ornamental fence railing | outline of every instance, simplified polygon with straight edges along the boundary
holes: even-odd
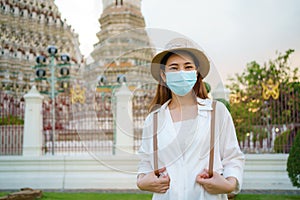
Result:
[[[90,92],[86,91],[84,98],[84,104],[74,100],[69,92],[60,94],[55,97],[55,134],[54,138],[52,124],[53,117],[52,100],[46,97],[43,101],[43,154],[69,155],[73,155],[90,153],[100,155],[113,155],[115,151],[116,134],[115,110],[116,102],[113,90],[105,90],[103,89],[96,92]],[[300,126],[300,108],[299,91],[288,89],[281,85],[278,99],[271,98],[267,100],[258,95],[248,98],[247,102],[241,102],[231,99],[231,113],[233,117],[240,146],[245,153],[288,153],[291,147],[294,138]],[[23,97],[19,97],[0,91],[0,155],[22,155],[24,112],[25,103]],[[143,124],[148,112],[148,106],[154,95],[154,91],[151,86],[132,90],[132,124],[134,132],[133,139],[133,150],[137,151],[140,145]],[[240,106],[248,109],[237,109]]]

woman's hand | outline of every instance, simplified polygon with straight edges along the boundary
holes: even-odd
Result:
[[[209,179],[208,170],[205,169],[205,170],[196,177],[196,182],[200,184],[208,193],[215,194],[224,194],[229,193],[235,190],[237,182],[236,178],[232,177],[229,177],[225,179],[223,176],[216,172],[213,172],[213,176],[210,178]]]
[[[158,177],[152,172],[150,173],[146,174],[141,174],[138,176],[137,185],[139,188],[139,189],[152,192],[159,193],[166,193],[166,192],[169,188],[170,183],[170,179],[168,174],[164,175],[163,174],[159,177]],[[164,173],[166,170],[165,166],[164,168],[160,169],[159,168],[159,173]]]

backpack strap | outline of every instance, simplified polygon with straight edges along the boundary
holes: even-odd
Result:
[[[216,102],[215,99],[212,103],[211,121],[211,125],[210,138],[210,149],[209,166],[208,171],[209,177],[211,177],[213,176],[213,172],[214,156],[214,151],[215,135],[215,114]]]
[[[157,144],[157,130],[158,118],[158,114],[156,111],[153,116],[153,146],[154,162],[154,172],[157,177],[159,177],[160,176],[158,168],[158,154],[157,147],[158,149]]]

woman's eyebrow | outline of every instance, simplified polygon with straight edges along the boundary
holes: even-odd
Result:
[[[190,61],[184,63],[184,65],[194,64],[193,65],[195,64],[192,62],[188,62]]]
[[[176,63],[172,63],[168,65],[168,67],[173,66],[178,66],[180,64]]]
[[[171,66],[178,66],[180,64],[176,63],[172,63],[168,65],[168,67]],[[186,65],[193,64],[194,66],[194,63],[189,61],[187,62],[185,62],[184,65]]]

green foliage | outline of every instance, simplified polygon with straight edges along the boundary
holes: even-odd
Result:
[[[286,150],[286,148],[288,144],[288,139],[290,134],[290,130],[288,130],[284,132],[278,136],[276,138],[274,142],[274,151],[277,153],[287,153]]]
[[[2,118],[0,118],[0,125],[22,125],[24,124],[24,120],[19,118],[20,117],[10,115],[8,116],[6,116]]]
[[[40,198],[44,200],[48,199],[51,200],[55,199],[72,200],[80,200],[84,199],[93,200],[139,200],[151,200],[152,194],[131,194],[111,193],[64,193],[50,193],[46,192],[48,193],[44,193],[42,198]]]
[[[300,188],[300,149],[300,130],[299,130],[293,142],[293,144],[291,150],[290,149],[287,165],[287,169],[289,177],[293,185],[299,188]]]
[[[295,51],[290,49],[283,54],[278,53],[278,57],[269,61],[262,66],[255,61],[248,63],[245,70],[240,74],[235,74],[235,77],[228,78],[230,83],[226,87],[230,89],[231,93],[230,106],[231,104],[231,112],[236,128],[239,140],[245,138],[245,135],[251,131],[256,131],[258,126],[268,128],[267,125],[278,124],[283,124],[296,123],[294,122],[300,118],[296,116],[300,109],[299,101],[300,95],[299,72],[299,68],[292,69],[289,64],[290,55]],[[271,98],[265,101],[262,97],[262,83],[266,83],[270,79],[279,84],[279,88],[280,94],[279,99],[275,99]],[[258,130],[258,131],[262,131],[262,127]]]
[[[299,94],[300,92],[300,82],[298,82],[294,81],[294,82],[289,83],[290,88],[294,88],[292,89]]]

